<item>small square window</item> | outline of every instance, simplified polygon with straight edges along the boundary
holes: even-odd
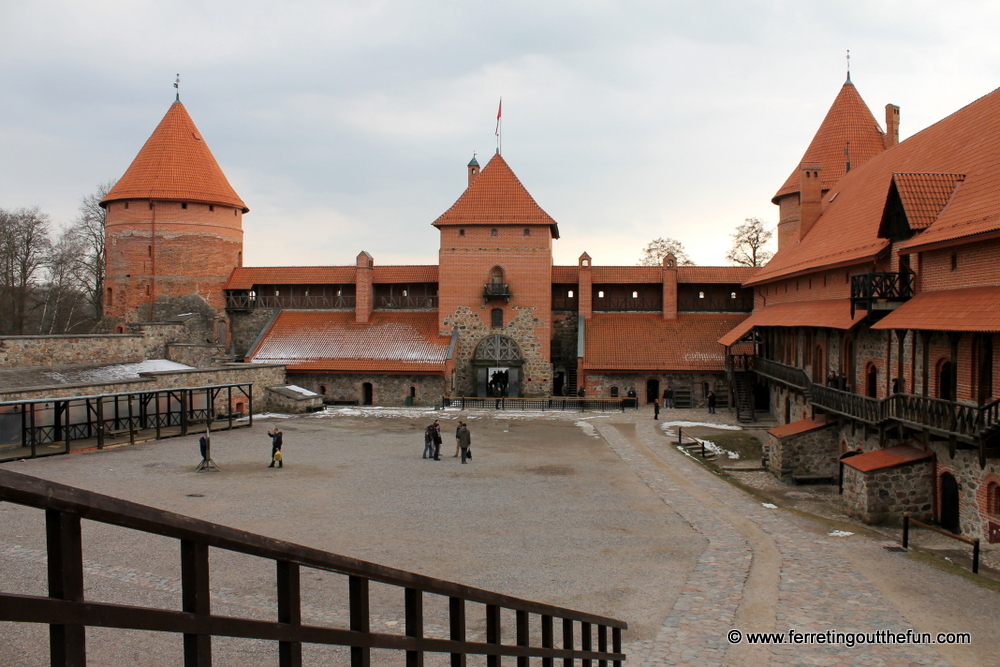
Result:
[[[465,230],[464,228],[459,230],[459,236],[465,236]]]
[[[495,228],[491,230],[491,235],[492,237],[496,237],[498,234],[498,230]]]
[[[187,202],[182,202],[181,204],[181,208],[183,209],[187,209]]]
[[[530,236],[530,230],[529,228],[525,228],[523,231],[523,235],[526,236]]]

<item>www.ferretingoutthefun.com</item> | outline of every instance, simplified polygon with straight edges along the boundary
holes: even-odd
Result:
[[[971,633],[955,632],[927,633],[910,629],[905,631],[880,630],[872,632],[843,632],[832,630],[821,632],[801,632],[793,629],[783,632],[745,632],[734,629],[729,631],[727,637],[730,644],[767,645],[803,645],[814,644],[841,645],[847,647],[870,645],[916,644],[971,644]]]

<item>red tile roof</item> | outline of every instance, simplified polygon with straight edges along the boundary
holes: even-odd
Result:
[[[818,415],[812,418],[801,420],[787,424],[768,430],[767,433],[777,438],[782,438],[800,434],[823,428],[836,423],[836,420],[827,415]]]
[[[142,148],[125,173],[102,201],[102,205],[112,201],[124,199],[145,199],[198,202],[233,206],[245,212],[249,210],[231,186],[183,105],[178,101],[171,105],[166,114]]]
[[[500,154],[495,154],[471,184],[453,205],[432,224],[436,226],[457,225],[486,225],[490,226],[511,225],[550,225],[554,239],[559,237],[557,223],[535,201]]]
[[[1000,286],[987,286],[919,293],[874,325],[872,329],[904,329],[945,331],[1000,332]]]
[[[758,284],[779,278],[832,266],[870,261],[889,244],[878,235],[890,185],[895,174],[910,173],[965,174],[965,179],[932,225],[903,245],[906,250],[913,252],[938,244],[1000,234],[1000,159],[1000,95],[999,90],[990,93],[847,173],[825,197],[823,213],[805,237],[797,243],[787,243],[749,284]]]
[[[739,284],[749,280],[760,271],[760,267],[726,266],[717,267],[709,266],[680,266],[678,270],[678,283],[718,283]]]
[[[805,301],[777,304],[756,309],[749,317],[717,340],[721,345],[728,346],[733,344],[754,327],[759,326],[769,326],[788,327],[801,326],[824,327],[848,330],[865,318],[865,311],[858,311],[852,319],[849,299],[833,299],[835,300]]]
[[[591,272],[592,284],[616,284],[639,283],[662,283],[663,277],[663,268],[656,266],[593,266]]]
[[[552,283],[578,283],[579,267],[577,266],[552,266]]]
[[[249,289],[256,285],[296,285],[353,284],[356,278],[356,266],[334,266],[332,267],[242,267],[234,269],[224,289]],[[373,282],[377,284],[396,283],[438,282],[438,267],[431,265],[374,266]]]
[[[910,229],[921,230],[931,226],[966,176],[959,174],[909,173],[910,174],[897,173],[892,177],[906,214]]]
[[[355,324],[353,312],[332,311],[281,311],[258,345],[247,357],[247,361],[286,364],[290,370],[401,372],[443,372],[450,339],[438,335],[437,313],[409,312],[374,313],[369,324]]]
[[[681,315],[675,320],[664,320],[660,314],[617,313],[613,314],[596,314],[584,323],[585,347],[584,368],[591,370],[616,371],[692,371],[723,372],[725,365],[724,348],[714,343],[722,334],[736,325],[745,316],[739,315]]]
[[[862,472],[871,472],[894,467],[931,458],[931,453],[909,445],[898,445],[891,447],[877,450],[842,459],[844,465],[849,466]]]
[[[799,163],[821,164],[822,168],[822,188],[827,191],[847,172],[846,163],[849,158],[853,170],[884,150],[884,134],[867,106],[852,83],[848,82],[844,84]],[[797,165],[786,181],[772,199],[775,204],[780,197],[799,191],[799,170]],[[850,156],[844,155],[849,143]]]

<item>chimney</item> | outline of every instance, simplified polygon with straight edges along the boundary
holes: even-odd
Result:
[[[677,299],[677,279],[678,275],[676,257],[672,254],[668,254],[663,258],[662,297],[662,314],[664,320],[676,320],[678,308]]]
[[[467,167],[468,171],[468,186],[471,186],[478,175],[480,170],[480,166],[474,154],[472,160],[468,163]]]
[[[591,318],[592,314],[592,275],[591,266],[592,262],[590,256],[585,252],[580,256],[578,264],[579,268],[578,275],[578,312],[579,318],[586,320]]]
[[[886,149],[891,148],[899,143],[899,119],[900,107],[892,104],[887,104],[885,108],[886,118],[886,133],[884,139]]]
[[[799,239],[804,238],[812,226],[820,216],[822,212],[822,196],[821,165],[802,163],[799,168],[800,182],[800,202]]]
[[[356,305],[355,322],[361,324],[368,324],[373,311],[373,258],[369,253],[363,251],[357,256],[355,281],[356,285]]]

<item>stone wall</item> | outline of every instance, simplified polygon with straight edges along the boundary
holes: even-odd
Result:
[[[269,403],[267,387],[285,384],[285,367],[281,365],[243,364],[234,364],[212,368],[142,373],[138,379],[113,383],[60,385],[36,388],[31,390],[0,393],[0,402],[57,398],[128,392],[137,392],[161,389],[243,383],[253,383],[254,412],[274,411],[276,407]],[[216,400],[216,413],[222,414],[235,409],[237,403],[247,403],[246,399],[236,392],[233,397],[233,405],[227,406],[228,395],[223,391]]]
[[[509,310],[517,315],[500,328],[492,328],[487,325],[491,309],[484,305],[474,309],[467,306],[458,307],[455,312],[444,319],[444,326],[441,331],[442,335],[450,335],[453,330],[460,333],[454,356],[454,376],[455,396],[477,396],[477,380],[472,362],[476,347],[487,336],[497,334],[508,336],[518,344],[524,361],[520,373],[521,395],[526,397],[550,396],[552,388],[552,365],[547,358],[550,340],[540,340],[537,333],[546,331],[540,325],[534,307],[516,306]]]
[[[846,513],[868,524],[889,523],[901,523],[903,512],[909,512],[913,519],[924,521],[932,519],[932,461],[926,460],[866,473],[844,465],[843,500]]]
[[[588,370],[585,375],[585,397],[606,398],[611,397],[611,387],[618,387],[620,397],[626,397],[629,389],[634,388],[640,405],[647,404],[646,396],[647,381],[652,379],[659,382],[659,393],[660,398],[668,385],[673,387],[676,393],[678,389],[689,389],[693,407],[707,409],[707,394],[704,389],[704,383],[708,383],[710,389],[717,394],[717,408],[722,409],[729,407],[729,388],[722,374],[698,373],[685,374],[681,373],[596,373]]]
[[[978,451],[957,449],[954,458],[949,457],[948,448],[944,443],[933,443],[930,449],[935,455],[936,463],[935,476],[938,481],[945,472],[950,472],[959,484],[959,517],[962,534],[971,537],[979,537],[985,542],[988,538],[988,523],[989,517],[986,490],[989,481],[997,479],[1000,474],[1000,462],[996,457],[988,458],[985,468],[980,468],[978,460]],[[935,508],[940,508],[940,496],[935,501]],[[935,487],[939,495],[942,490],[939,482]]]
[[[148,356],[150,342],[141,335],[120,334],[115,335],[12,336],[0,338],[0,367],[35,366],[93,363],[119,363],[136,362],[151,358],[163,358],[163,349],[159,354]]]
[[[245,358],[250,351],[252,346],[260,335],[264,328],[275,314],[278,309],[256,309],[248,311],[236,311],[230,312],[230,352],[237,359]]]
[[[779,438],[769,434],[768,444],[763,448],[769,472],[780,478],[785,478],[795,475],[819,475],[836,477],[839,473],[840,442],[834,423],[802,433]]]
[[[443,376],[420,375],[353,374],[339,373],[302,373],[288,372],[288,382],[320,394],[326,402],[338,401],[363,403],[364,393],[363,383],[370,383],[372,388],[373,405],[394,406],[404,405],[412,387],[415,391],[413,406],[432,406],[440,404],[445,388],[445,380]]]
[[[785,424],[812,417],[812,409],[802,394],[786,387],[778,382],[769,382],[771,398],[770,402],[771,416],[781,424]],[[786,419],[786,403],[788,415]]]
[[[177,343],[167,343],[166,348],[166,358],[172,361],[197,368],[202,368],[220,365],[225,354],[225,345]]]

